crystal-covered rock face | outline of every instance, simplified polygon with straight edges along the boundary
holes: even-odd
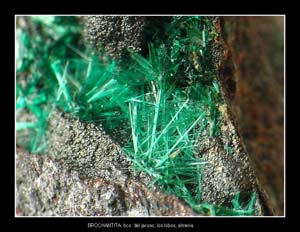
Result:
[[[18,212],[24,215],[143,215],[190,215],[191,209],[202,215],[258,215],[269,214],[265,209],[265,200],[234,120],[231,108],[236,92],[233,59],[222,37],[219,17],[165,17],[172,20],[157,25],[158,20],[152,26],[152,37],[143,38],[149,21],[147,17],[118,16],[92,16],[84,18],[87,38],[98,51],[82,44],[82,38],[77,26],[70,30],[69,23],[61,21],[64,17],[58,17],[51,21],[44,18],[35,18],[32,26],[34,30],[21,37],[26,49],[31,55],[24,53],[22,68],[17,74],[17,109],[22,113],[17,115],[17,145],[45,157],[31,155],[17,156],[17,198]],[[158,200],[161,190],[173,196],[162,195],[162,200]],[[33,133],[20,134],[25,130]],[[186,202],[190,207],[183,205],[182,201]]]

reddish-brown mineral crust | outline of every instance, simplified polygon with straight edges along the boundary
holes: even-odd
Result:
[[[239,130],[239,120],[237,120],[235,113],[235,108],[239,107],[236,102],[236,80],[233,59],[231,52],[221,36],[221,25],[219,20],[215,20],[216,31],[219,36],[215,41],[215,45],[212,48],[213,59],[218,71],[218,79],[220,83],[225,104],[218,106],[222,117],[222,123],[220,133],[216,138],[210,138],[199,143],[199,148],[211,148],[205,151],[199,149],[199,156],[210,164],[205,166],[202,172],[202,197],[203,201],[207,201],[219,205],[230,205],[232,197],[238,192],[242,194],[246,194],[250,192],[256,192],[258,199],[256,206],[256,215],[273,215],[273,207],[270,203],[268,197],[256,176],[253,170],[253,163],[244,144],[243,138]],[[229,145],[232,149],[231,155],[223,148]]]
[[[234,99],[231,104],[240,126],[242,135],[249,154],[254,162],[254,166],[257,176],[263,185],[271,199],[279,215],[283,215],[283,184],[284,170],[283,141],[284,121],[283,104],[284,100],[283,91],[284,86],[283,79],[283,17],[250,17],[222,17],[222,24],[223,36],[229,48],[234,64],[234,79],[236,82],[236,91]]]

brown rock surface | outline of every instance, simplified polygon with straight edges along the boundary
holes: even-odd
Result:
[[[284,63],[284,44],[283,38],[284,20],[282,16],[275,17],[222,17],[222,24],[223,36],[227,44],[232,55],[232,59],[234,66],[234,78],[236,82],[236,93],[232,105],[241,129],[241,133],[250,156],[254,162],[254,166],[257,176],[270,197],[278,215],[283,215],[284,199],[284,71],[283,67]]]

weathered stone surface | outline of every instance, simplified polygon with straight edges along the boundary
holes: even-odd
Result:
[[[78,171],[80,176],[84,178],[102,178],[108,181],[122,183],[127,179],[130,174],[130,163],[126,158],[120,147],[98,126],[92,123],[85,123],[67,114],[58,111],[54,111],[49,120],[48,131],[48,149],[47,154],[57,160],[63,160],[67,165],[69,169]]]
[[[131,49],[136,52],[140,52],[144,44],[142,31],[145,24],[145,17],[127,16],[90,16],[84,17],[86,24],[86,31],[87,37],[91,44],[98,49],[104,48],[106,52],[110,54],[113,58],[119,59],[127,53],[127,49]]]
[[[22,216],[183,216],[194,215],[193,211],[186,205],[174,196],[168,196],[156,189],[149,190],[142,184],[129,179],[120,184],[114,181],[110,182],[103,179],[81,179],[77,171],[73,170],[68,170],[64,163],[57,161],[45,156],[35,155],[29,154],[17,148],[16,153],[16,197],[17,215]]]
[[[222,35],[222,26],[218,17],[213,19],[215,24],[216,30],[219,35],[212,47],[213,60],[218,71],[218,78],[222,91],[222,95],[225,101],[224,105],[218,105],[222,118],[221,130],[219,135],[215,137],[211,137],[204,131],[199,140],[197,147],[199,157],[208,162],[203,166],[202,173],[202,201],[225,206],[231,207],[233,196],[240,191],[242,201],[247,202],[250,198],[250,193],[256,193],[258,198],[255,205],[256,211],[255,215],[273,215],[273,210],[269,204],[269,200],[259,182],[253,169],[253,164],[251,159],[248,154],[239,130],[239,125],[232,109],[236,95],[236,88],[235,71],[231,53],[226,44]]]
[[[231,71],[233,75],[231,75],[236,83],[236,88],[234,100],[231,105],[241,129],[241,135],[243,138],[248,152],[254,163],[253,167],[257,176],[268,194],[276,210],[275,214],[282,215],[284,206],[284,33],[284,19],[282,15],[275,17],[223,17],[221,22],[223,26],[221,32],[231,54]]]
[[[255,205],[255,215],[259,216],[266,215],[274,215],[274,207],[270,202],[269,197],[261,185],[253,168],[253,162],[247,152],[241,137],[235,129],[231,130],[232,128],[228,130],[228,125],[232,125],[230,121],[224,121],[220,134],[217,138],[211,138],[203,142],[200,142],[198,146],[202,148],[197,155],[208,163],[202,167],[202,199],[205,203],[207,201],[217,205],[221,205],[231,207],[234,195],[239,192],[241,195],[241,201],[248,202],[250,198],[250,193],[256,193],[257,199]],[[203,149],[204,146],[207,149]]]
[[[251,193],[256,193],[258,198],[255,205],[256,210],[255,215],[267,215],[272,213],[265,204],[264,199],[265,195],[260,189],[258,181],[252,168],[251,162],[241,140],[241,139],[228,114],[226,104],[219,107],[224,119],[221,128],[220,135],[214,138],[208,138],[200,141],[198,145],[198,153],[199,157],[208,162],[202,169],[202,200],[205,202],[210,202],[217,205],[221,205],[231,207],[233,198],[236,193],[240,192],[242,201],[247,202],[249,201]]]

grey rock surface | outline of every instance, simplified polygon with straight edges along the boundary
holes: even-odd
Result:
[[[202,200],[210,202],[217,205],[232,207],[231,201],[236,193],[240,192],[241,200],[242,202],[249,202],[251,193],[256,193],[258,199],[256,201],[256,211],[255,215],[264,215],[263,204],[260,199],[261,192],[258,186],[258,181],[252,168],[251,162],[235,127],[232,122],[228,112],[228,108],[226,105],[222,105],[218,108],[222,114],[223,118],[220,134],[217,137],[211,138],[207,135],[207,139],[199,140],[197,147],[199,157],[207,162],[207,164],[203,166],[202,173],[203,182],[202,183]]]
[[[63,160],[69,169],[78,171],[79,175],[84,178],[102,178],[105,180],[119,183],[123,183],[130,175],[130,163],[126,158],[120,147],[104,132],[104,130],[92,123],[85,123],[66,114],[58,111],[54,111],[49,119],[48,128],[48,134],[47,139],[48,143],[47,154],[57,160]]]
[[[166,195],[156,189],[150,190],[140,183],[135,182],[131,179],[124,181],[123,185],[114,182],[110,182],[103,179],[81,179],[77,171],[73,170],[68,170],[63,162],[55,161],[49,157],[29,154],[17,148],[16,153],[16,211],[19,216],[120,216],[183,216],[194,215],[193,211],[186,205],[180,201],[177,197]]]
[[[144,41],[143,43],[143,34],[142,30],[145,25],[145,17],[137,16],[88,16],[84,18],[86,27],[86,34],[88,39],[92,46],[93,46],[100,50],[104,48],[106,52],[110,54],[113,57],[117,59],[121,58],[123,55],[127,53],[127,49],[129,48],[136,52],[141,52]]]

